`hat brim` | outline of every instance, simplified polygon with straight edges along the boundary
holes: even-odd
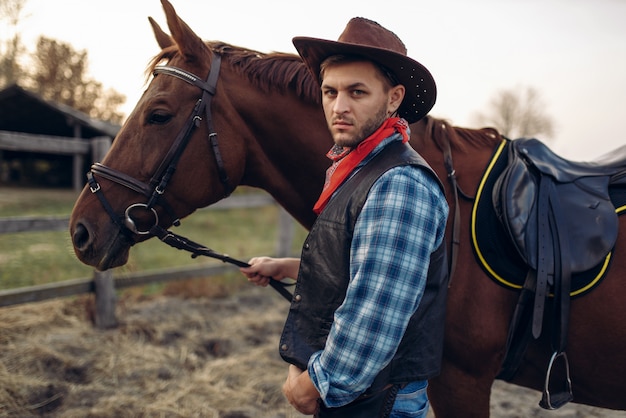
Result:
[[[405,97],[402,104],[398,110],[400,116],[410,123],[414,123],[424,117],[434,106],[436,99],[436,84],[430,72],[420,63],[406,56],[390,50],[362,45],[305,37],[294,37],[293,43],[314,78],[320,83],[320,65],[327,58],[334,55],[358,55],[377,63],[390,70],[401,84],[406,88]]]

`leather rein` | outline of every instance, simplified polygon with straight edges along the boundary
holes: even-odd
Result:
[[[160,206],[172,216],[174,226],[180,225],[180,220],[174,213],[164,196],[165,190],[176,169],[181,156],[191,138],[193,131],[206,119],[209,133],[208,137],[218,170],[220,181],[225,191],[224,197],[228,196],[234,189],[226,172],[219,148],[218,137],[213,125],[210,106],[212,98],[214,97],[221,64],[221,55],[214,53],[211,68],[206,82],[189,72],[176,67],[161,65],[155,67],[153,75],[163,74],[173,76],[197,87],[202,90],[202,97],[197,101],[189,118],[153,175],[149,183],[145,183],[117,170],[99,163],[93,164],[87,175],[90,191],[97,196],[106,212],[118,227],[130,245],[134,245],[133,234],[155,236],[165,243],[175,248],[190,252],[192,257],[205,256],[217,259],[241,267],[249,267],[248,263],[233,258],[225,254],[221,254],[161,227],[155,206]],[[118,216],[105,196],[95,176],[101,177],[130,189],[146,197],[147,203],[135,203],[128,206],[122,216]],[[151,228],[141,229],[133,218],[133,213],[140,210],[147,212],[155,219]],[[270,285],[290,302],[293,295],[284,287],[290,285],[276,280],[270,280]]]

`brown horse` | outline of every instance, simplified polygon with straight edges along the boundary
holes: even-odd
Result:
[[[319,90],[297,56],[286,54],[264,54],[222,43],[204,43],[176,14],[169,2],[162,0],[171,37],[151,21],[161,52],[150,65],[155,75],[102,162],[91,171],[91,181],[76,202],[69,225],[76,254],[81,261],[103,270],[125,264],[131,244],[150,238],[152,226],[169,227],[173,222],[228,195],[239,184],[265,189],[307,229],[314,221],[313,205],[319,194],[328,162],[324,155],[332,144],[319,103]],[[491,387],[504,359],[507,331],[519,294],[494,283],[480,267],[472,251],[470,221],[473,202],[461,199],[458,204],[461,216],[458,262],[449,293],[443,372],[429,383],[429,394],[436,417],[489,417]],[[622,217],[611,269],[601,285],[585,296],[572,300],[568,350],[575,402],[615,409],[626,409],[626,324],[625,286],[622,277],[626,269],[626,217]],[[411,144],[423,155],[443,180],[447,177],[443,151],[449,142],[460,189],[470,194],[475,193],[485,168],[503,138],[493,129],[472,130],[455,127],[445,122],[429,117],[411,126]],[[548,336],[532,342],[512,383],[541,390],[551,352]],[[446,192],[453,214],[456,207],[452,189],[448,184]],[[448,231],[448,244],[452,230],[452,215]]]

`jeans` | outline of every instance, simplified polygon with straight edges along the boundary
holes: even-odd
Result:
[[[399,391],[395,400],[392,411],[389,418],[426,418],[429,408],[429,403],[427,395],[427,381],[419,381],[410,383]]]

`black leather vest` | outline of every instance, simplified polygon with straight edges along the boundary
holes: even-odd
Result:
[[[306,371],[309,358],[315,352],[323,349],[332,324],[335,310],[343,303],[350,279],[349,272],[350,249],[355,223],[372,185],[383,173],[396,166],[409,164],[419,167],[432,175],[443,190],[442,186],[434,172],[417,152],[408,145],[398,141],[387,146],[338,190],[315,222],[303,246],[299,273],[289,314],[280,341],[280,353],[284,360]],[[404,336],[391,363],[390,383],[402,383],[428,379],[440,373],[443,340],[448,277],[445,242],[431,255],[425,292],[416,312],[411,318]]]

